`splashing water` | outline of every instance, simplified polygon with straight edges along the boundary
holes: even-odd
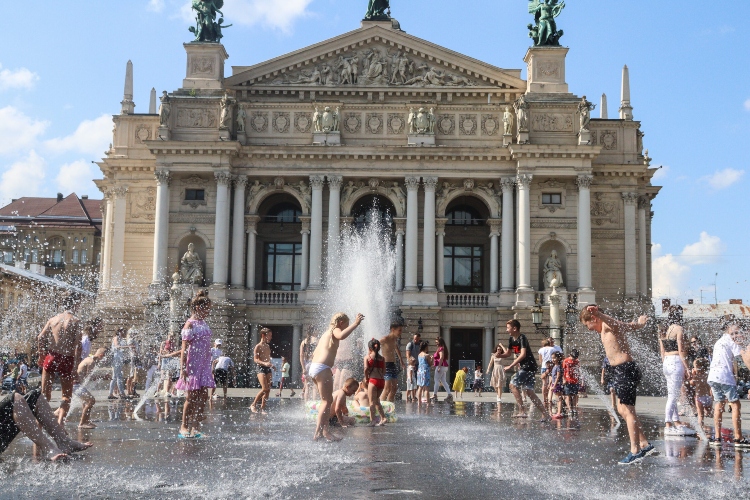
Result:
[[[597,377],[589,372],[585,367],[581,367],[580,373],[583,380],[590,393],[593,392],[602,402],[604,406],[617,423],[617,428],[622,424],[615,409],[611,404],[610,399],[603,388],[598,383]]]

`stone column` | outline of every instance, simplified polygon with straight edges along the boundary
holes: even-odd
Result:
[[[328,222],[328,235],[327,268],[331,269],[337,264],[340,241],[340,216],[341,212],[340,203],[340,191],[342,183],[342,176],[338,175],[328,175],[329,195]]]
[[[445,292],[445,264],[444,249],[445,227],[448,219],[443,218],[439,219],[436,219],[436,226],[437,246],[436,251],[437,261],[436,268],[437,280],[436,284],[438,292],[443,293]]]
[[[126,213],[126,199],[128,188],[126,187],[113,188],[114,200],[113,227],[111,260],[110,264],[111,268],[111,277],[110,286],[116,288],[121,288],[123,285],[124,263],[125,227]]]
[[[312,192],[311,225],[310,248],[309,252],[310,256],[309,282],[308,289],[320,289],[322,284],[322,274],[323,218],[322,201],[323,187],[325,180],[324,176],[315,175],[310,177]]]
[[[156,170],[155,175],[157,184],[156,197],[155,229],[154,242],[153,270],[152,283],[161,283],[165,281],[170,274],[167,268],[169,224],[169,212],[170,194],[169,190],[170,178],[170,174],[168,170]]]
[[[308,287],[309,281],[309,247],[310,227],[311,221],[310,217],[299,217],[302,224],[301,234],[302,236],[302,245],[301,284],[300,289],[305,291]]]
[[[418,287],[418,227],[419,223],[418,218],[418,198],[419,178],[415,177],[406,177],[405,184],[407,188],[407,214],[405,242],[405,291],[416,291]]]
[[[406,226],[406,220],[402,218],[394,219],[396,230],[396,257],[397,261],[396,266],[396,284],[395,291],[403,291],[404,285],[404,237]]]
[[[445,325],[441,327],[441,335],[450,353],[451,349],[451,326]]]
[[[498,237],[500,236],[501,222],[499,219],[489,219],[488,223],[491,229],[490,236],[491,245],[490,246],[490,293],[499,293],[499,254]]]
[[[636,280],[637,275],[636,224],[636,208],[638,197],[637,193],[630,192],[621,193],[624,201],[624,216],[625,230],[624,234],[625,252],[625,295],[630,297],[637,295]]]
[[[223,171],[214,173],[217,184],[214,244],[213,285],[221,287],[225,287],[227,282],[229,247],[229,218],[230,214],[229,199],[229,188],[231,177],[229,172]]]
[[[102,288],[104,289],[108,288],[110,283],[111,263],[112,236],[113,216],[114,205],[113,200],[113,192],[107,191],[104,195],[106,206],[105,217],[103,231],[103,245],[101,263]]]
[[[245,236],[245,191],[247,180],[247,176],[237,176],[235,179],[234,202],[233,206],[232,247],[232,251],[231,284],[232,288],[243,288],[243,273]]]
[[[484,339],[482,353],[483,351],[483,373],[485,373],[485,381],[489,380],[491,374],[487,373],[487,368],[489,365],[490,359],[493,354],[494,350],[495,335],[494,334],[494,327],[490,326],[484,328]]]
[[[501,178],[502,196],[502,226],[501,241],[502,273],[502,280],[501,287],[502,291],[510,292],[514,291],[515,281],[515,274],[514,241],[513,192],[515,185],[515,178],[509,177]]]
[[[592,260],[591,256],[592,252],[591,241],[591,211],[590,188],[594,176],[588,175],[579,175],[576,180],[579,189],[577,231],[578,255],[578,277],[579,291],[590,291],[593,289],[592,284]]]
[[[300,366],[299,363],[302,332],[303,324],[294,324],[293,327],[292,354],[292,359],[288,361],[291,367],[291,371],[290,375],[291,379],[292,387],[301,380]]]
[[[436,271],[435,267],[436,253],[436,224],[435,217],[436,213],[435,198],[435,188],[438,181],[438,177],[425,177],[423,180],[425,193],[423,222],[424,226],[423,237],[423,291],[436,291],[435,280]]]
[[[640,293],[644,298],[649,296],[647,249],[647,223],[646,214],[650,207],[650,201],[648,196],[644,196],[639,199],[638,210],[638,220],[639,224],[638,241],[638,259],[639,281],[639,289]]]
[[[260,220],[260,216],[255,215],[247,217],[247,226],[246,231],[247,237],[246,272],[246,288],[249,290],[255,290],[255,281],[257,242],[256,244],[257,228],[257,224]]]
[[[530,219],[530,187],[533,176],[532,174],[521,174],[517,176],[518,194],[518,247],[519,281],[517,291],[532,291],[531,282],[531,242]]]

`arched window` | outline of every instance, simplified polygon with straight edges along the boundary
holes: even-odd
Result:
[[[482,225],[483,220],[478,212],[473,208],[467,205],[458,205],[446,214],[448,225],[459,225],[463,226],[470,225]]]
[[[265,218],[265,222],[272,223],[300,223],[299,217],[302,215],[300,209],[291,203],[283,203],[273,206],[268,212]]]
[[[351,212],[353,220],[354,227],[360,230],[375,220],[380,224],[382,229],[391,231],[393,227],[393,216],[395,210],[392,203],[387,198],[377,195],[366,196],[357,201]]]

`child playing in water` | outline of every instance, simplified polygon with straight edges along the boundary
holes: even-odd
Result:
[[[563,376],[563,393],[565,397],[566,405],[571,415],[577,415],[578,411],[578,398],[579,388],[581,381],[580,372],[579,351],[573,348],[569,357],[564,360],[562,364]]]
[[[550,381],[551,379],[551,372],[554,366],[554,362],[550,360],[545,363],[543,372],[541,374],[541,378],[543,386],[543,399],[546,410],[551,413],[550,401],[551,391]]]
[[[95,354],[87,356],[78,366],[77,370],[78,378],[78,382],[74,385],[73,394],[83,401],[82,414],[78,429],[93,429],[97,427],[90,420],[91,411],[96,402],[95,398],[88,390],[86,386],[87,380],[93,372],[97,364],[106,355],[106,350],[100,347]]]
[[[695,403],[698,415],[698,425],[706,430],[703,424],[706,415],[713,416],[713,411],[712,407],[713,403],[713,398],[707,381],[708,377],[709,362],[704,357],[694,360],[691,376],[689,383],[695,395]]]
[[[549,396],[550,406],[553,404],[553,400],[556,395],[557,398],[557,413],[551,417],[554,419],[561,419],[564,417],[563,412],[562,375],[562,366],[563,357],[561,353],[555,352],[552,356],[552,360],[553,366],[550,375],[550,391]]]
[[[359,386],[358,382],[354,378],[350,378],[345,381],[343,388],[333,393],[332,411],[333,415],[329,421],[329,424],[335,426],[337,425],[343,427],[354,426],[356,422],[354,418],[348,416],[348,412],[346,400],[349,397],[353,396],[356,392]]]
[[[481,365],[477,365],[474,376],[473,387],[473,391],[481,397],[481,393],[484,387],[483,373]],[[465,368],[466,372],[469,370]]]
[[[364,318],[363,314],[357,314],[355,321],[350,326],[348,316],[343,313],[335,313],[332,318],[328,329],[321,337],[314,352],[308,372],[315,382],[321,397],[321,403],[319,407],[316,427],[314,435],[314,441],[324,437],[330,441],[342,439],[329,432],[329,420],[331,412],[331,406],[333,399],[333,378],[332,367],[335,361],[340,342],[350,336],[353,331],[360,325]]]
[[[359,387],[354,397],[355,402],[359,405],[361,411],[369,411],[370,403],[368,392],[368,385],[364,382],[360,382]]]
[[[416,381],[417,359],[413,357],[409,357],[408,362],[407,373],[406,377],[407,393],[407,402],[416,401],[416,396],[417,386]]]
[[[418,357],[417,384],[417,401],[420,406],[423,400],[429,405],[430,400],[429,396],[430,372],[432,365],[432,356],[428,354],[428,349],[429,345],[426,341],[422,341],[420,345],[420,351]]]
[[[465,382],[468,371],[468,368],[465,367],[456,373],[452,387],[453,391],[456,392],[458,399],[462,399],[462,396],[465,389]]]
[[[369,352],[364,361],[364,380],[368,380],[368,394],[370,401],[370,417],[371,421],[370,426],[376,426],[375,415],[376,409],[380,415],[380,419],[377,425],[382,427],[386,422],[385,412],[380,401],[380,397],[385,386],[385,358],[380,355],[381,344],[378,340],[373,338],[368,344]]]

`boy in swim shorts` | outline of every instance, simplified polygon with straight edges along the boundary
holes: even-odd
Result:
[[[78,383],[74,385],[73,394],[83,401],[82,414],[78,429],[93,429],[97,427],[90,420],[91,411],[96,402],[95,398],[88,390],[86,386],[87,380],[94,370],[97,364],[106,355],[106,350],[100,347],[95,354],[90,355],[79,364],[77,371],[78,379]]]
[[[605,314],[595,305],[589,305],[580,312],[580,320],[588,329],[599,333],[606,355],[610,362],[612,378],[612,383],[619,401],[617,408],[618,412],[626,421],[630,439],[631,449],[629,454],[618,463],[624,465],[633,464],[641,461],[645,457],[655,452],[654,447],[646,438],[635,408],[638,385],[641,380],[641,372],[632,357],[627,338],[627,332],[642,329],[649,319],[645,316],[641,316],[635,323],[624,323]]]

